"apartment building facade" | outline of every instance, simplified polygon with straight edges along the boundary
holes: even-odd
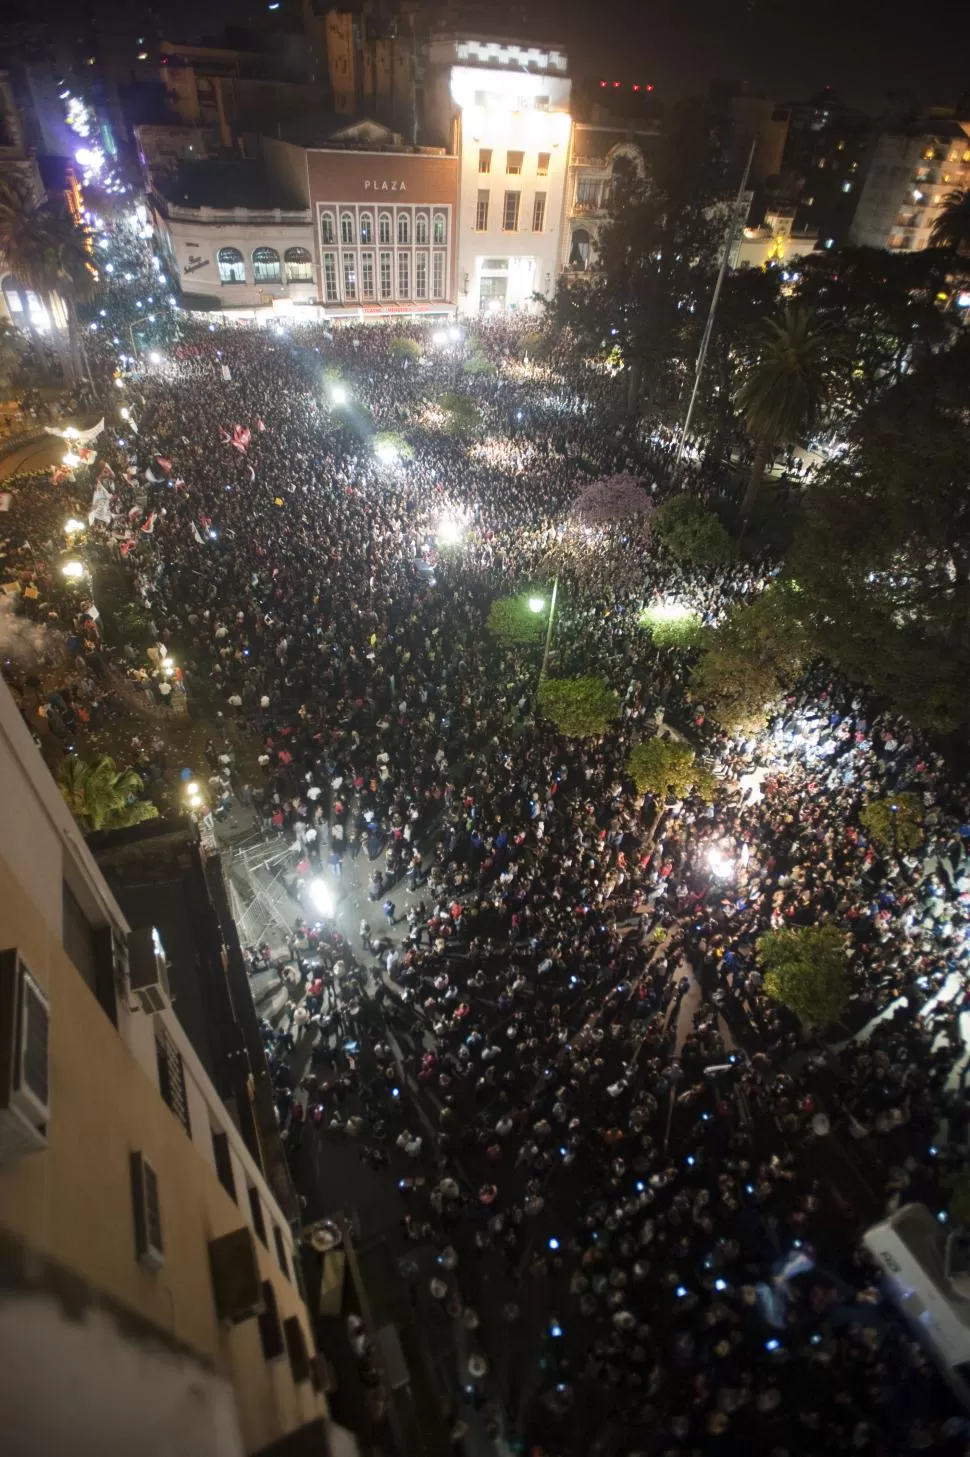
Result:
[[[327,1414],[300,1277],[294,1233],[195,1051],[169,999],[163,944],[150,926],[132,934],[62,799],[6,686],[0,683],[0,1108],[0,1408],[4,1413],[4,1451],[14,1457],[42,1452],[139,1453],[139,1457],[233,1457],[256,1452],[326,1450]]]
[[[948,193],[970,187],[970,120],[929,119],[909,129],[883,132],[876,140],[849,236],[854,245],[884,248],[894,251],[918,251],[930,246],[932,228]]]

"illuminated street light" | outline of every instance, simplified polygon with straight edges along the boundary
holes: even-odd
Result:
[[[453,326],[447,330],[447,336],[451,343],[455,343],[460,342],[463,336],[461,330],[458,328]]]
[[[395,463],[399,457],[399,452],[396,446],[390,442],[382,441],[375,446],[375,454],[378,460],[387,465]]]
[[[309,882],[307,889],[310,900],[315,910],[322,916],[327,917],[332,916],[335,908],[335,902],[332,890],[322,878],[318,877]]]
[[[432,342],[438,346],[444,346],[448,341],[448,333],[444,330],[436,330],[432,335]]]
[[[711,847],[707,853],[708,863],[713,874],[720,879],[730,878],[734,871],[734,862],[718,847]]]
[[[82,579],[86,574],[86,569],[80,561],[74,560],[70,560],[62,564],[61,569],[62,574],[69,580],[76,581]]]
[[[687,605],[674,601],[665,601],[652,605],[649,609],[650,615],[656,620],[669,621],[667,622],[683,621],[693,616],[695,612]]]
[[[119,389],[124,389],[124,381],[120,377],[116,377],[114,381],[115,387]]]
[[[127,421],[130,417],[130,409],[126,406],[121,406],[119,413],[121,418]]]
[[[62,464],[70,469],[76,468],[81,463],[80,456],[73,451],[68,450],[62,458]]]
[[[337,406],[341,406],[346,405],[349,399],[349,393],[345,386],[341,384],[335,384],[330,387],[330,397],[333,404]]]
[[[456,545],[461,542],[463,535],[463,528],[460,522],[451,517],[443,517],[438,524],[437,538],[439,545]]]
[[[65,521],[63,529],[66,535],[71,535],[76,534],[85,530],[85,523],[78,519],[72,517]]]
[[[162,356],[156,351],[151,351],[149,354],[149,361],[156,366],[162,362]]]
[[[528,600],[528,606],[533,613],[538,614],[544,610],[545,606],[545,601],[542,597],[534,596],[530,596]]]

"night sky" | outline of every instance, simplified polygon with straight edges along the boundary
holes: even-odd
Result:
[[[890,0],[688,0],[532,0],[537,20],[570,43],[574,74],[598,69],[609,79],[653,81],[659,98],[702,92],[714,76],[746,81],[751,92],[783,100],[800,99],[828,83],[848,102],[878,110],[889,98],[913,97],[918,103],[952,105],[970,94],[970,48],[966,32],[967,6],[955,0],[926,4]]]

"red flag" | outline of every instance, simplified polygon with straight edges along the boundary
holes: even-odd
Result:
[[[135,538],[125,538],[119,542],[119,551],[122,557],[126,557],[132,551],[136,544]]]
[[[156,454],[155,459],[160,468],[167,474],[170,474],[172,470],[172,464],[171,460]]]
[[[141,525],[140,530],[143,534],[148,535],[153,534],[154,525],[156,517],[156,512],[152,511],[145,522]]]
[[[245,452],[251,440],[251,431],[249,428],[237,423],[233,428],[232,443],[241,453]]]

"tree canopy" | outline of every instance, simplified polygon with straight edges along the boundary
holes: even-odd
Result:
[[[388,351],[391,355],[399,359],[416,360],[421,357],[422,349],[420,342],[412,338],[404,337],[394,337],[389,341]]]
[[[640,794],[650,793],[655,799],[665,800],[670,794],[683,799],[695,792],[709,799],[714,791],[714,781],[709,770],[698,761],[694,749],[686,743],[657,736],[637,745],[631,751],[626,767]]]
[[[692,672],[690,683],[692,696],[702,703],[713,719],[731,731],[751,731],[763,726],[769,707],[797,679],[810,652],[810,640],[800,616],[801,596],[788,583],[776,583],[752,601],[731,606],[723,623],[707,634],[702,655]]]
[[[837,1020],[843,1011],[848,994],[845,976],[845,932],[836,925],[802,926],[767,932],[758,938],[756,945],[757,960],[763,974],[765,991],[809,1025],[822,1028]]]
[[[683,494],[669,498],[659,507],[652,520],[653,529],[663,542],[667,550],[675,560],[700,565],[719,565],[727,563],[734,556],[730,537],[715,512],[692,496]]]
[[[619,713],[620,705],[618,696],[603,678],[595,677],[578,677],[567,679],[544,679],[539,688],[538,701],[541,712],[554,723],[561,732],[569,736],[582,738],[602,735]]]
[[[870,800],[860,812],[860,820],[870,839],[877,848],[887,852],[904,853],[918,848],[925,838],[925,815],[923,805],[918,795],[902,792],[887,797]]]
[[[107,755],[91,762],[72,755],[63,761],[58,776],[58,784],[65,801],[84,833],[100,830],[126,828],[158,817],[158,808],[152,803],[140,798],[144,791],[143,781],[137,772],[118,770],[114,760]]]
[[[487,621],[487,627],[490,633],[506,643],[530,643],[540,641],[547,630],[548,614],[548,604],[543,611],[534,612],[529,604],[529,596],[524,594],[519,596],[496,599],[490,605]]]
[[[474,434],[481,426],[483,413],[475,401],[465,395],[455,392],[450,391],[440,394],[437,403],[445,417],[445,428],[447,432],[456,436]]]

